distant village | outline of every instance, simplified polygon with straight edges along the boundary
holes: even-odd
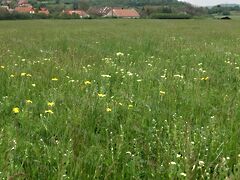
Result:
[[[125,18],[133,18],[135,19],[140,18],[140,15],[136,9],[132,8],[109,7],[108,7],[89,7],[86,11],[78,9],[72,9],[62,10],[61,14],[64,15],[73,16],[81,18],[89,18],[92,16],[96,17],[96,16],[100,17],[104,17]],[[47,16],[51,15],[51,14],[47,7],[44,7],[34,8],[33,5],[28,2],[28,0],[19,0],[17,3],[17,7],[11,9],[9,6],[5,5],[0,6],[1,9],[4,9],[10,13],[31,14],[39,14]]]

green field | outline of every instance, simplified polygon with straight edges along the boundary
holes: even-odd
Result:
[[[37,21],[0,21],[0,179],[226,179],[240,179],[240,40],[240,22],[236,20],[231,21],[209,20],[35,20]]]

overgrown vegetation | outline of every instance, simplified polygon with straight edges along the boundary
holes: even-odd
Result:
[[[0,28],[0,128],[0,179],[143,179],[239,179],[240,157],[239,125],[240,109],[240,93],[239,89],[240,73],[239,36],[240,22],[235,20],[230,21],[198,20],[189,21],[123,20],[61,21],[40,20],[36,21],[0,21]]]

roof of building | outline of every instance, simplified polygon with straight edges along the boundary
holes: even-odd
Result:
[[[104,16],[102,15],[106,15],[113,9],[110,7],[105,6],[107,7],[90,7],[87,12],[88,13],[93,15]]]
[[[31,7],[16,7],[15,10],[16,12],[23,13],[29,13],[34,12],[34,9]]]
[[[111,13],[113,13],[113,16],[120,17],[140,17],[139,13],[134,9],[113,9],[112,12],[108,12]]]

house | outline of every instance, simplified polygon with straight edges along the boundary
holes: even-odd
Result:
[[[80,18],[85,18],[90,17],[85,11],[81,10],[66,10],[62,12],[68,15],[79,15]]]
[[[105,16],[113,9],[110,7],[105,6],[107,7],[90,7],[87,12],[89,14],[95,16]]]
[[[105,17],[110,17],[125,18],[132,18],[137,19],[135,18],[140,18],[140,16],[138,12],[134,9],[117,9],[115,8],[113,9],[109,12],[108,13]]]
[[[47,8],[43,8],[43,7],[39,9],[38,12],[38,13],[42,14],[49,15],[49,12]]]
[[[9,6],[0,6],[1,9],[6,9],[4,10],[9,11]]]
[[[22,13],[36,14],[35,13],[35,11],[33,7],[31,6],[25,6],[27,7],[23,6],[19,6],[21,7],[16,7],[15,10],[15,12]]]
[[[2,9],[2,12],[6,12],[7,14],[7,12],[11,13],[15,10],[9,8],[9,6],[0,6],[0,9]]]

